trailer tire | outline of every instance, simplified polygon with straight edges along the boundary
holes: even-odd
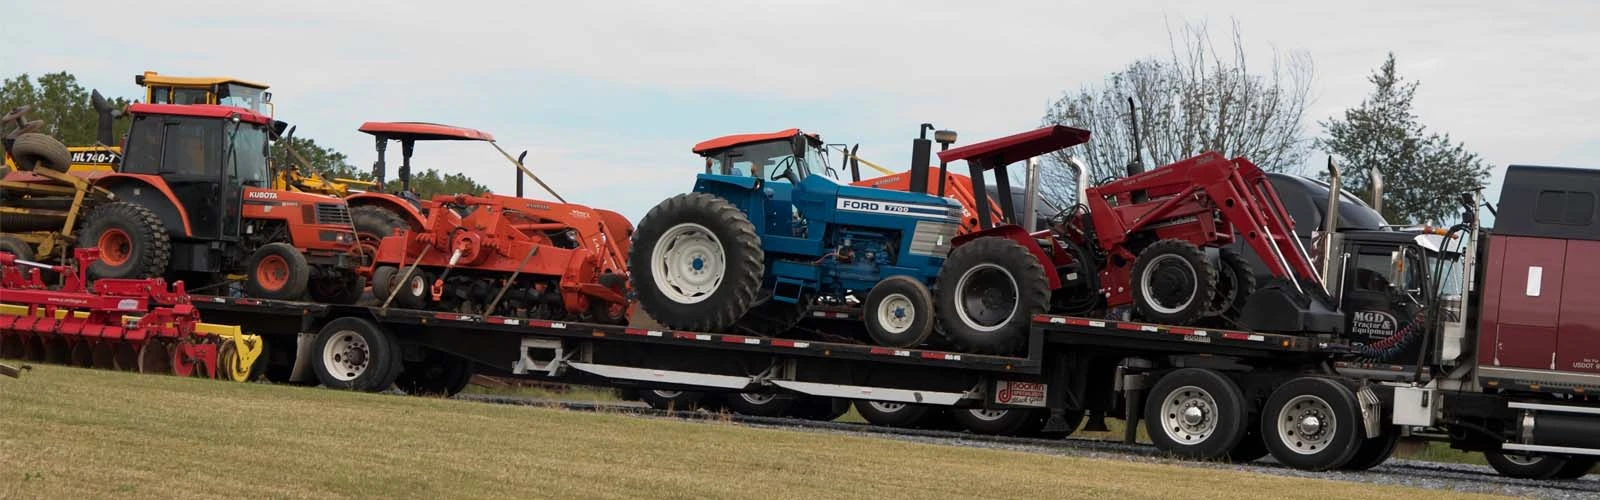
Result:
[[[402,391],[409,395],[431,397],[451,397],[465,387],[460,381],[464,378],[470,379],[470,362],[457,356],[428,348],[423,360],[411,363],[403,363],[401,371],[396,378],[395,385]]]
[[[1579,479],[1589,474],[1596,464],[1596,459],[1589,457],[1572,457],[1567,459],[1567,464],[1560,469],[1553,477],[1557,479],[1568,480]]]
[[[1189,242],[1175,239],[1164,239],[1151,244],[1139,253],[1132,271],[1130,287],[1135,307],[1142,320],[1163,324],[1190,325],[1203,317],[1211,306],[1217,284],[1217,268],[1211,264],[1202,250]]]
[[[1234,449],[1229,451],[1227,455],[1227,461],[1234,463],[1248,463],[1265,457],[1270,453],[1256,426],[1248,426],[1247,432]]]
[[[1350,462],[1362,444],[1362,433],[1360,408],[1354,392],[1346,386],[1331,379],[1319,377],[1300,377],[1284,383],[1272,392],[1261,412],[1261,433],[1273,457],[1279,462],[1301,470],[1324,471],[1339,468]]]
[[[101,251],[99,260],[89,267],[90,276],[97,278],[116,278],[139,279],[163,276],[168,266],[171,250],[170,235],[158,216],[148,208],[129,202],[114,202],[97,207],[87,218],[77,237],[77,246],[81,248],[97,248]]]
[[[756,228],[739,208],[722,198],[706,193],[688,193],[669,198],[650,210],[640,222],[634,234],[629,254],[630,275],[640,304],[651,317],[668,328],[697,331],[723,331],[734,325],[750,308],[760,290],[765,271],[764,252]]]
[[[1240,253],[1228,248],[1220,248],[1219,253],[1219,263],[1215,291],[1207,315],[1231,319],[1238,318],[1247,299],[1256,290],[1256,277],[1253,270]]]
[[[871,289],[863,306],[863,319],[869,336],[877,345],[900,348],[910,348],[922,345],[932,333],[935,320],[933,295],[922,282],[905,275],[890,276],[879,282]]]
[[[937,305],[938,322],[935,327],[943,338],[960,351],[981,354],[1007,355],[1016,353],[1026,346],[1033,315],[1046,313],[1050,303],[1051,293],[1045,269],[1037,257],[1020,243],[1005,237],[981,237],[962,244],[952,251],[940,270]]]
[[[800,419],[824,422],[833,421],[849,412],[851,405],[850,401],[840,398],[811,396],[799,398],[791,408],[789,416]]]
[[[1539,480],[1556,478],[1568,464],[1568,460],[1560,457],[1545,455],[1519,455],[1497,452],[1484,452],[1486,462],[1502,476],[1521,479],[1535,479]]]
[[[786,416],[794,405],[796,400],[793,396],[765,393],[728,393],[723,399],[723,407],[731,411],[742,415],[777,418]]]
[[[1015,436],[1038,437],[1050,439],[1062,439],[1070,435],[1082,422],[1084,414],[1083,410],[1067,410],[1064,416],[1072,430],[1064,432],[1054,432],[1046,433],[1042,430],[1049,416],[1049,410],[1012,408],[1002,409],[961,408],[952,410],[951,415],[960,427],[976,434],[1007,436]]]
[[[32,171],[38,166],[65,173],[71,167],[71,154],[68,148],[58,140],[46,134],[36,133],[24,133],[17,137],[11,148],[10,152],[19,171]]]
[[[1362,441],[1353,457],[1339,469],[1349,471],[1365,471],[1376,467],[1387,461],[1393,454],[1398,445],[1399,439],[1399,429],[1392,427],[1385,427],[1380,435]]]
[[[1248,412],[1242,392],[1231,379],[1214,370],[1194,368],[1183,368],[1162,376],[1149,393],[1145,408],[1145,419],[1148,433],[1156,449],[1185,458],[1207,460],[1225,459],[1247,433],[1248,423]]]
[[[903,403],[858,400],[854,402],[854,407],[864,420],[873,425],[898,428],[922,428],[931,422],[938,408],[929,406]]]
[[[320,330],[315,340],[313,366],[318,379],[323,385],[332,388],[371,392],[379,392],[387,389],[393,385],[398,374],[396,357],[400,355],[393,340],[388,333],[368,320],[354,317],[343,317],[331,321]]]
[[[637,392],[638,398],[654,409],[665,411],[692,411],[701,407],[700,402],[705,397],[704,393],[689,391],[650,389],[642,389]]]

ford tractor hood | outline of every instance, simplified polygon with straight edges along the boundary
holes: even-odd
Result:
[[[837,199],[835,208],[843,211],[880,213],[895,215],[904,215],[939,220],[947,220],[952,223],[958,223],[963,213],[963,209],[959,202],[952,199],[917,193],[835,184],[814,176],[805,181],[807,190],[824,194],[826,190],[833,190],[833,194]],[[819,182],[811,182],[815,178]]]

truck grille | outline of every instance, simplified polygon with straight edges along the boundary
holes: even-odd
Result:
[[[350,225],[352,221],[347,205],[341,204],[316,204],[316,223],[326,225]]]

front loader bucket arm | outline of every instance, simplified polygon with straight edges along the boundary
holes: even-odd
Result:
[[[1323,280],[1295,234],[1292,219],[1263,171],[1247,159],[1241,157],[1233,160],[1235,167],[1229,181],[1244,198],[1243,214],[1237,217],[1229,211],[1229,204],[1219,202],[1218,205],[1276,276],[1293,276],[1298,281],[1305,281],[1319,289],[1323,288]]]

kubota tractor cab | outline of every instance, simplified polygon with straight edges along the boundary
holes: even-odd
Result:
[[[630,258],[634,288],[644,309],[658,322],[675,329],[714,331],[735,328],[769,336],[786,333],[802,316],[813,298],[866,291],[866,322],[873,339],[886,345],[918,345],[932,329],[930,288],[959,225],[962,208],[954,201],[920,192],[903,192],[844,185],[817,173],[828,170],[822,140],[793,128],[775,133],[734,135],[702,142],[692,149],[705,159],[705,171],[697,177],[693,192],[671,198],[653,208],[638,225]]]
[[[187,280],[194,291],[222,284],[228,276],[244,275],[246,293],[252,297],[293,300],[309,297],[322,302],[353,303],[363,288],[352,251],[356,243],[347,204],[333,197],[271,189],[267,161],[271,118],[246,108],[207,104],[184,105],[139,103],[127,108],[132,121],[117,172],[83,172],[97,187],[113,192],[116,200],[96,206],[78,233],[78,246],[99,247],[101,259],[90,267],[90,272],[99,277],[134,278],[165,275]]]

